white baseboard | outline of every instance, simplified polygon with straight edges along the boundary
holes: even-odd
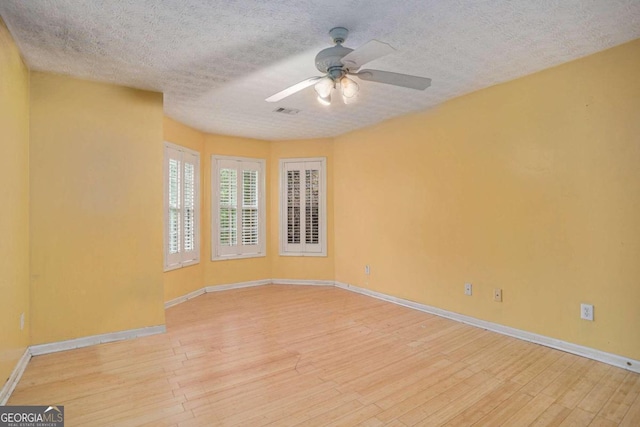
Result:
[[[272,284],[291,285],[325,286],[334,286],[336,282],[328,280],[307,280],[285,279],[262,279],[264,280],[259,280],[233,283],[229,284],[213,285],[207,286],[191,292],[182,296],[175,298],[164,303],[165,309],[169,308],[206,293],[223,291],[251,287],[268,285]]]
[[[216,292],[251,287],[267,285],[273,282],[269,279],[262,280],[239,282],[230,284],[212,285],[201,288],[179,297],[175,298],[164,303],[165,310],[176,305],[180,304],[205,293]]]
[[[303,285],[326,286],[334,286],[335,282],[328,280],[307,280],[285,279],[262,279],[264,280],[259,280],[240,282],[228,284],[214,285],[210,285],[191,292],[185,295],[175,298],[164,303],[165,309],[169,308],[189,300],[205,293],[225,291],[230,290],[251,287],[261,286],[273,284],[292,285]]]
[[[122,331],[84,337],[70,340],[34,345],[30,347],[30,352],[33,356],[57,352],[99,344],[129,339],[158,334],[166,332],[166,325],[159,325],[157,326],[147,327]]]
[[[176,305],[184,302],[188,300],[196,297],[206,292],[205,288],[201,288],[197,290],[176,298],[168,301],[164,303],[165,310],[166,309]]]
[[[205,290],[207,293],[212,292],[216,292],[228,290],[244,288],[249,287],[261,286],[271,284],[271,279],[266,279],[262,280],[258,280],[252,281],[240,282],[229,284],[206,286]]]
[[[7,402],[13,391],[18,383],[28,364],[28,363],[31,358],[31,353],[27,347],[16,365],[8,379],[0,391],[0,406],[4,406]]]
[[[640,361],[610,353],[530,332],[479,319],[434,307],[359,287],[335,281],[335,286],[346,290],[369,296],[428,313],[492,331],[505,335],[553,348],[629,370],[640,374]]]
[[[327,280],[307,280],[285,279],[271,279],[271,284],[290,285],[316,286],[334,286],[336,282]]]

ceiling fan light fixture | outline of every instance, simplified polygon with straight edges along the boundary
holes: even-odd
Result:
[[[357,96],[356,96],[349,98],[343,95],[342,94],[342,99],[344,104],[352,104],[356,102],[357,98]]]
[[[353,98],[357,97],[359,90],[359,85],[353,80],[345,76],[340,79],[341,91],[344,99],[349,98]]]
[[[325,97],[318,95],[317,99],[319,103],[325,106],[329,106],[331,103],[331,96],[330,94]]]
[[[334,80],[327,76],[323,78],[316,83],[314,87],[317,94],[319,98],[330,98],[331,92],[335,86]]]

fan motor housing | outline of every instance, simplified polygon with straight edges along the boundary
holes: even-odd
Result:
[[[315,59],[315,63],[318,70],[323,73],[327,73],[331,68],[339,67],[343,67],[341,59],[349,53],[354,50],[343,46],[339,44],[337,45],[323,50],[318,53]]]

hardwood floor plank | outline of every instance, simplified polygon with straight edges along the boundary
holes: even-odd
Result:
[[[581,359],[578,357],[567,353],[563,353],[560,357],[549,365],[532,379],[525,383],[525,385],[522,390],[534,396],[538,394],[550,384],[574,363]]]
[[[601,417],[595,417],[589,425],[589,427],[614,427],[618,426],[618,424],[614,422]]]
[[[445,423],[456,415],[482,398],[485,394],[490,392],[501,384],[498,380],[483,372],[479,372],[458,384],[453,386],[427,401],[399,417],[400,421],[410,426],[415,425],[419,423],[423,425],[441,425]]]
[[[502,369],[508,367],[512,364],[521,362],[531,355],[531,353],[535,345],[524,341],[516,340],[510,345],[504,348],[504,350],[491,359],[482,358],[481,360],[470,367],[474,371],[481,369],[494,375],[496,375],[502,371]]]
[[[527,426],[531,424],[544,412],[552,405],[555,399],[541,393],[531,399],[525,406],[520,409],[508,419],[506,421],[503,425],[510,426]]]
[[[607,401],[611,398],[622,383],[628,372],[618,368],[612,368],[610,375],[605,375],[597,385],[582,399],[578,405],[578,407],[593,413],[598,413],[603,408]]]
[[[360,423],[360,426],[365,427],[381,427],[387,425],[381,421],[377,418],[376,417],[372,417]]]
[[[632,404],[640,394],[640,375],[629,372],[625,377],[622,383],[614,393],[598,414],[598,415],[617,423],[620,423],[628,411]]]
[[[571,412],[563,421],[560,425],[560,427],[577,427],[588,426],[591,422],[595,416],[591,413],[583,410],[579,408],[574,408]]]
[[[532,427],[544,427],[542,426],[552,427],[559,426],[564,420],[571,412],[571,410],[560,405],[553,403],[539,415],[530,425]]]
[[[459,366],[451,365],[440,372],[417,383],[413,387],[399,391],[383,398],[376,402],[377,407],[378,406],[385,410],[376,416],[386,422],[393,420],[418,407],[423,403],[437,396],[452,387],[457,385],[473,375],[474,373],[467,369],[463,369]]]
[[[322,425],[329,427],[349,427],[363,424],[374,416],[382,410],[375,405],[371,404],[371,405],[364,406],[330,423],[324,424]]]
[[[247,411],[299,392],[322,383],[322,381],[316,377],[310,376],[306,377],[300,376],[293,380],[272,384],[267,383],[264,387],[256,387],[254,383],[247,384],[240,389],[236,388],[226,389],[213,395],[208,398],[208,404],[199,406],[191,409],[196,417],[206,413],[215,412],[220,420],[235,414]]]
[[[638,396],[632,404],[622,420],[620,424],[621,426],[630,427],[636,426],[636,427],[640,425],[640,396]]]
[[[423,419],[418,423],[421,425],[443,425],[454,418],[458,414],[467,410],[475,405],[478,401],[482,400],[487,396],[494,393],[494,391],[500,386],[496,379],[495,381],[485,383],[469,391],[463,396],[458,396],[458,397],[436,412]]]
[[[600,380],[606,376],[611,371],[612,367],[604,364],[596,362],[591,369],[590,369],[576,381],[574,381],[571,387],[561,397],[557,399],[557,403],[571,409],[575,408],[578,403],[591,392]]]
[[[339,394],[331,396],[327,399],[320,400],[314,405],[306,407],[302,407],[298,410],[284,417],[271,421],[266,425],[273,426],[290,426],[305,425],[308,420],[323,416],[321,414],[329,413],[346,404],[357,401],[357,395],[350,393],[338,393]],[[358,402],[353,404],[355,408],[359,408],[365,406]]]
[[[516,358],[510,358],[504,361],[502,365],[495,365],[486,371],[493,373],[498,378],[503,381],[511,380],[512,378],[533,367],[539,360],[543,359],[545,355],[551,351],[551,349],[535,345],[531,345],[527,350],[522,357]]]
[[[460,361],[465,359],[469,360],[475,355],[496,345],[501,345],[503,337],[499,335],[486,330],[482,330],[482,333],[477,336],[476,339],[472,340],[457,348],[453,349],[444,349],[443,352],[446,356],[448,360],[454,361]]]
[[[344,382],[342,387],[348,390],[352,390],[357,392],[361,395],[365,395],[376,389],[385,388],[387,384],[392,383],[397,380],[410,375],[415,378],[418,376],[421,369],[426,369],[430,371],[430,367],[443,359],[440,357],[429,357],[422,353],[409,354],[405,357],[399,357],[394,360],[388,360],[384,365],[376,369],[367,364],[367,370],[357,378]]]
[[[556,378],[546,387],[541,392],[557,399],[561,397],[570,390],[574,383],[580,380],[585,373],[592,367],[595,366],[596,362],[581,358],[577,360]]]
[[[511,380],[524,385],[529,383],[548,368],[553,365],[562,357],[564,353],[551,349],[547,349],[548,351],[542,355],[539,359],[529,366],[512,377]]]
[[[506,351],[509,351],[511,347],[518,345],[518,340],[510,337],[500,337],[503,338],[493,345],[481,351],[476,352],[461,360],[460,362],[467,364],[475,372],[483,370],[485,366],[489,365],[498,358],[502,357]]]
[[[421,384],[426,388],[428,379],[437,381],[438,377],[443,378],[448,374],[441,373],[445,369],[458,370],[460,367],[453,364],[445,359],[434,359],[427,364],[414,371],[408,370],[392,378],[385,378],[359,392],[360,400],[363,404],[374,403],[383,408],[387,408],[392,405],[388,402],[395,396],[395,402],[403,399],[397,395],[403,393],[407,396],[419,389]]]
[[[512,396],[503,402],[496,408],[476,423],[473,426],[498,426],[507,425],[507,421],[516,413],[527,406],[532,399],[530,395],[523,393],[516,393]]]
[[[481,420],[485,420],[488,415],[494,412],[496,408],[500,407],[504,402],[512,397],[522,386],[516,383],[511,382],[507,382],[491,392],[460,413],[446,424],[448,426],[469,426]],[[529,397],[526,403],[533,398],[528,395],[522,395]],[[498,417],[492,416],[488,420],[494,420]],[[500,415],[502,419],[506,415]]]
[[[366,407],[356,400],[352,400],[339,406],[335,407],[328,411],[321,413],[314,417],[310,418],[299,424],[302,426],[324,426],[333,424],[338,420],[347,415],[358,411]]]
[[[317,385],[303,388],[302,390],[297,390],[293,389],[288,393],[271,396],[266,403],[261,404],[254,400],[252,405],[245,412],[239,409],[235,411],[227,416],[220,416],[225,424],[242,425],[260,425],[264,422],[265,424],[286,417],[286,411],[283,416],[283,411],[290,410],[295,406],[298,409],[308,407],[310,402],[316,400],[321,401],[325,401],[327,397],[331,397],[339,395],[335,387],[336,384],[329,382],[324,382]],[[260,416],[256,417],[257,412]]]
[[[293,398],[287,398],[286,403],[278,402],[274,402],[271,409],[261,410],[259,415],[254,415],[246,420],[246,425],[254,426],[267,425],[273,423],[291,424],[291,421],[298,417],[306,419],[305,414],[333,399],[344,399],[344,395],[334,388],[326,390],[322,390],[309,395],[304,395],[300,399],[298,395]],[[301,421],[297,421],[292,424],[296,424]]]

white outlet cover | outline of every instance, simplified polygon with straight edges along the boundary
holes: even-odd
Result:
[[[593,305],[589,304],[586,304],[582,303],[581,306],[581,319],[592,321],[594,320],[594,309]]]
[[[471,296],[472,294],[472,284],[470,283],[465,283],[465,295]]]

